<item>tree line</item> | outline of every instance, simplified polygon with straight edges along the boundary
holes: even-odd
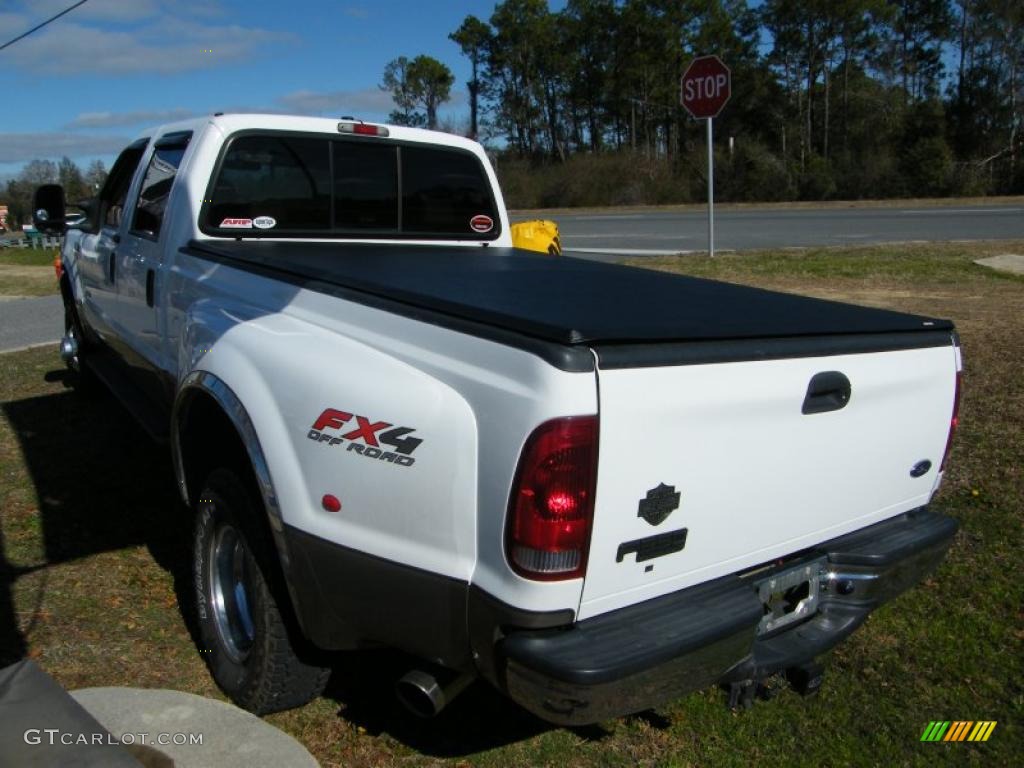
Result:
[[[733,98],[716,121],[716,198],[735,201],[808,200],[1024,193],[1024,2],[1020,0],[765,0],[756,6],[746,0],[570,0],[556,13],[545,0],[503,0],[486,20],[470,15],[449,36],[471,63],[468,124],[438,121],[438,108],[449,99],[455,79],[447,65],[429,56],[398,57],[387,64],[380,87],[393,95],[391,122],[457,131],[479,138],[492,149],[507,202],[513,207],[680,202],[703,199],[706,188],[702,126],[679,106],[680,76],[693,56],[717,53],[732,69]],[[89,196],[106,174],[98,160],[84,172],[65,156],[59,163],[35,160],[1,194],[15,223],[27,222],[32,190],[39,183],[61,182],[72,200]]]
[[[732,70],[733,96],[716,123],[716,192],[722,199],[759,200],[1003,194],[1024,192],[1021,151],[1024,116],[1024,1],[1004,0],[766,0],[756,6],[743,0],[569,0],[563,10],[553,13],[545,0],[504,0],[486,21],[471,15],[450,35],[471,63],[469,132],[498,147],[498,170],[512,205],[667,202],[701,199],[704,184],[702,124],[689,118],[679,105],[680,76],[693,56],[717,53]]]
[[[12,229],[20,229],[20,225],[30,223],[32,218],[31,206],[35,190],[39,185],[57,183],[64,188],[67,201],[71,203],[83,201],[96,195],[106,179],[107,171],[102,160],[94,160],[84,171],[72,160],[66,156],[58,162],[36,159],[27,163],[18,176],[8,181],[4,192],[0,194],[0,201],[9,207],[8,226]]]

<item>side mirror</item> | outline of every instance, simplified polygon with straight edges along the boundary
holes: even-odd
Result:
[[[63,234],[66,228],[66,208],[63,188],[59,185],[53,184],[38,186],[33,199],[33,225],[41,232],[49,234]]]

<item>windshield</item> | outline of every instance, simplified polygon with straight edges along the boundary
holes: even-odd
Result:
[[[200,214],[201,229],[208,234],[235,237],[340,237],[492,240],[499,235],[499,218],[488,178],[478,158],[465,150],[371,139],[353,139],[265,132],[235,136],[224,151]]]

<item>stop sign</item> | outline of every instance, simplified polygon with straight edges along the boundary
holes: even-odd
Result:
[[[683,74],[681,81],[681,103],[694,118],[713,118],[717,116],[731,96],[731,74],[729,69],[715,54],[694,59]]]

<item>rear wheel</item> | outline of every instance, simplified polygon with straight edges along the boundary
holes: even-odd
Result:
[[[197,501],[194,541],[194,582],[202,653],[216,682],[236,704],[258,715],[300,706],[321,694],[330,671],[310,660],[302,639],[290,615],[272,542],[259,516],[264,513],[250,489],[233,470],[217,469],[210,474]]]

